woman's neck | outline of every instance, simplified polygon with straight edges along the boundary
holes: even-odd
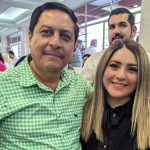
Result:
[[[108,98],[107,96],[107,102],[111,108],[115,108],[119,106],[121,106],[128,102],[128,100],[129,102],[131,98],[130,97],[122,98],[124,97],[120,98],[113,98],[109,96]]]

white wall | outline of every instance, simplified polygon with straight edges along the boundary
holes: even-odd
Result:
[[[141,22],[140,33],[140,37],[139,41],[141,45],[145,48],[146,51],[150,52],[150,0],[142,0],[141,13]]]

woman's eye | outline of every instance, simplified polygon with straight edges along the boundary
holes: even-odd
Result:
[[[109,66],[112,68],[119,68],[118,64],[110,64]]]
[[[130,71],[133,72],[138,72],[138,68],[136,67],[131,67],[127,69]]]

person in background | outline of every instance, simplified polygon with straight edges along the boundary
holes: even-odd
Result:
[[[78,73],[70,69],[65,69],[65,66],[68,64],[73,52],[78,37],[79,29],[76,16],[72,10],[63,4],[55,2],[49,2],[37,7],[32,14],[29,27],[28,40],[28,45],[31,51],[20,65],[9,70],[0,75],[0,149],[6,150],[10,149],[43,150],[77,150],[81,149],[80,136],[80,132],[82,117],[82,111],[85,100],[92,90],[91,85]]]
[[[136,38],[136,42],[140,43],[139,42],[139,34]]]
[[[109,44],[111,45],[115,40],[120,39],[127,39],[131,38],[132,39],[135,37],[137,29],[134,22],[134,17],[132,13],[130,11],[125,8],[118,8],[111,11],[108,21],[108,32]],[[101,51],[96,53],[89,58],[84,65],[84,66],[81,72],[86,79],[92,84],[93,84],[95,74],[98,63],[102,56],[104,52],[105,51]]]
[[[97,39],[92,39],[90,43],[90,47],[86,49],[84,54],[88,54],[92,55],[96,53],[97,41]]]
[[[15,56],[14,52],[10,50],[9,49],[8,53],[11,60],[11,63],[14,67],[15,65],[18,60]]]
[[[82,53],[81,52],[83,47],[82,40],[77,40],[77,42],[75,48],[75,49],[71,58],[70,63],[72,67],[82,67],[83,63],[82,57]]]
[[[1,53],[0,54],[0,72],[4,72],[6,69],[6,65],[5,65],[3,57]]]
[[[87,60],[91,55],[89,54],[84,54],[83,57],[83,67],[84,65]]]
[[[102,150],[106,149],[111,150],[146,150],[150,149],[150,105],[149,97],[150,81],[150,65],[148,57],[145,51],[141,45],[130,39],[124,41],[122,40],[115,41],[104,53],[97,67],[94,88],[94,90],[85,103],[81,133],[83,150]]]
[[[4,61],[5,64],[7,69],[10,69],[14,67],[11,62],[11,60],[8,53],[6,52],[2,53],[2,54]]]

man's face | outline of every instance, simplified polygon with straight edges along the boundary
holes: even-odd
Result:
[[[134,37],[136,33],[136,28],[135,26],[131,27],[130,23],[128,21],[128,14],[124,13],[125,14],[112,15],[109,21],[109,31],[108,29],[109,44],[111,45],[113,41],[119,39],[123,39],[134,38]]]
[[[31,54],[33,62],[38,71],[55,72],[60,72],[63,68],[65,66],[69,63],[70,58],[74,49],[75,37],[74,29],[74,25],[69,15],[62,11],[56,10],[45,10],[41,15],[34,29],[33,33],[29,32],[28,39],[29,37],[29,46],[31,49]]]
[[[76,48],[80,49],[81,51],[83,47],[82,43],[76,43]]]

